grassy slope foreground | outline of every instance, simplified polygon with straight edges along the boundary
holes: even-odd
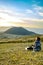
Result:
[[[7,42],[9,43],[5,42],[4,44],[4,42],[0,44],[0,65],[43,65],[43,42],[41,42],[42,46],[42,50],[39,52],[26,51],[25,48],[26,47],[32,44],[34,44],[34,42],[29,42],[25,43],[21,42],[23,43],[14,43],[14,40],[12,44],[12,41],[11,43]],[[4,40],[8,41],[8,39],[5,39],[3,40],[2,41],[6,41]],[[26,39],[26,38],[25,37],[25,39]],[[0,40],[1,41],[1,38]]]

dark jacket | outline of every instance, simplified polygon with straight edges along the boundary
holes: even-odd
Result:
[[[41,50],[41,45],[40,41],[36,41],[35,44],[35,48],[33,48],[37,51]]]

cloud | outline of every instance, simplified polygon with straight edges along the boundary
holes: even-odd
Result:
[[[3,19],[1,20],[5,20],[1,17],[0,16],[0,20]]]
[[[43,12],[39,12],[39,15],[42,16],[43,16]]]
[[[19,22],[17,21],[21,22],[22,21],[18,18],[21,16],[24,16],[22,14],[15,12],[8,10],[3,9],[1,10],[0,8],[0,19],[4,19],[4,21],[10,22],[8,21]]]
[[[19,22],[17,21],[21,22],[22,21],[18,18],[20,17],[16,17],[17,15],[20,16],[20,14],[18,13],[14,13],[12,10],[0,9],[0,26],[12,26],[11,22]],[[15,27],[15,24],[14,25]]]
[[[32,5],[32,9],[28,8],[30,9],[26,9],[27,16],[30,18],[34,18],[43,19],[43,7],[36,5],[38,4],[33,4],[35,5]]]
[[[15,24],[14,22],[12,23],[11,21],[11,23],[14,27],[14,24],[18,27],[21,26],[19,27],[24,27],[35,28],[42,28],[43,30],[43,22],[42,24],[36,23],[38,22],[34,23],[36,22],[31,23],[31,21],[28,22],[28,21],[24,22],[18,22],[20,23],[15,22]]]
[[[43,7],[41,6],[36,5],[38,4],[34,4],[33,7],[34,14],[36,18],[43,19]]]
[[[32,14],[34,12],[32,10],[28,9],[27,8],[26,13],[28,13]]]
[[[34,28],[43,28],[43,19],[39,19],[29,18],[26,18],[22,19],[22,20],[27,27]]]
[[[20,26],[24,27],[35,28],[43,28],[43,19],[39,19],[27,18],[22,18],[22,22],[12,22],[10,23],[14,26],[15,23],[17,25],[15,26],[19,26],[22,27]]]
[[[33,10],[37,11],[36,12],[36,13],[41,12],[43,12],[43,7],[39,6],[35,4],[34,6],[33,4]]]
[[[38,23],[43,22],[43,19],[33,18],[22,18],[22,20],[27,22],[31,21],[32,23],[35,22],[40,22]]]
[[[20,12],[8,9],[2,9],[4,8],[0,9],[0,26],[20,26],[24,27],[37,28],[43,28],[43,24],[42,26],[43,22],[43,19],[33,18],[32,18],[34,13],[33,10],[29,9],[23,10],[27,12],[20,13]],[[29,13],[29,15],[32,14],[32,17],[28,17],[28,14],[26,13]],[[39,10],[41,10],[41,8],[39,8],[38,11],[38,16],[40,12]],[[35,8],[33,9],[37,11],[37,8]],[[42,15],[41,13],[40,15]],[[37,15],[37,12],[36,13]],[[24,13],[25,13],[25,14],[24,15]]]
[[[36,4],[40,4],[40,0],[39,2],[35,0],[31,1]]]
[[[25,15],[19,12],[16,12],[16,9],[15,11],[7,9],[0,9],[0,13],[4,13],[9,15],[12,16],[23,16]]]
[[[34,9],[39,11],[43,9],[41,8],[43,7],[39,6],[36,5]]]

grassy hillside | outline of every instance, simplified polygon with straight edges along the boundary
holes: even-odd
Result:
[[[13,39],[7,39],[7,38],[0,39],[0,65],[43,65],[43,42],[42,41],[43,40],[43,36],[40,36],[41,37],[42,50],[40,52],[26,51],[25,48],[26,47],[32,44],[34,44],[34,41],[31,41],[31,42],[28,41],[28,42],[27,41],[23,42],[23,41],[28,39],[28,40],[31,40],[31,39],[34,40],[34,38],[36,38],[36,36],[32,36],[32,37],[30,36],[21,37],[14,40],[14,38]],[[19,42],[17,43],[17,39]],[[16,43],[14,42],[16,40]],[[20,40],[22,40],[22,42]],[[1,42],[3,42],[2,44]],[[20,43],[19,43],[20,42]]]
[[[25,43],[34,42],[35,41],[37,36],[39,36],[40,37],[42,42],[43,42],[43,35],[35,35],[29,36],[25,35],[25,36],[20,35],[16,35],[6,34],[1,34],[0,37],[0,43]]]

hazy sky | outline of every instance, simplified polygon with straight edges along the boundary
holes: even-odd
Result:
[[[43,29],[43,0],[0,0],[0,26],[20,26],[25,27],[34,28]]]

